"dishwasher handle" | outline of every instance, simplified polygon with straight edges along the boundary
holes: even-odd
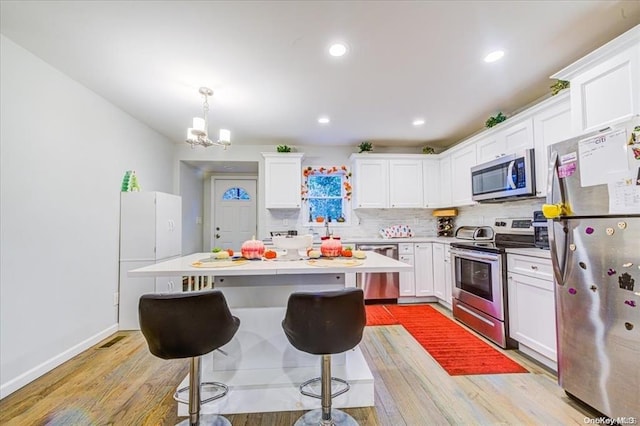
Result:
[[[357,248],[360,250],[375,250],[379,251],[392,250],[397,250],[397,246],[395,245],[359,245]]]

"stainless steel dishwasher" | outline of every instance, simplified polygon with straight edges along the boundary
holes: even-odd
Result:
[[[392,273],[360,273],[356,274],[356,286],[363,289],[365,301],[369,301],[369,303],[380,303],[387,302],[396,303],[399,296],[399,272]],[[366,251],[373,251],[379,254],[398,260],[398,244],[363,244],[361,245],[356,245],[356,249]]]

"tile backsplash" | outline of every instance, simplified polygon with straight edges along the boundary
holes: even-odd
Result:
[[[345,237],[370,237],[377,236],[379,229],[394,225],[408,225],[413,231],[416,236],[436,236],[437,222],[436,218],[432,216],[432,210],[418,209],[358,209],[351,212],[350,224],[330,223],[330,229],[333,234]],[[496,217],[521,217],[532,218],[534,210],[539,210],[544,202],[543,198],[484,204],[458,208],[458,215],[455,220],[455,226],[492,225]],[[308,233],[312,230],[304,222],[300,211],[284,210],[269,210],[266,219],[266,231],[281,231],[295,228],[299,233]],[[314,226],[313,231],[322,235],[326,232],[323,226]]]

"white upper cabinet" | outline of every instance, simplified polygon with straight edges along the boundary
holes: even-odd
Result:
[[[634,115],[640,114],[640,24],[552,76],[554,78],[570,81],[572,123],[573,127],[573,133],[578,134],[601,129],[611,123],[629,118]]]
[[[477,164],[481,164],[524,149],[533,148],[534,144],[533,133],[533,126],[531,117],[523,120],[519,120],[510,124],[508,120],[501,124],[499,129],[497,129],[481,139],[476,143],[477,147]]]
[[[423,208],[423,155],[411,154],[355,154],[351,156],[354,183],[353,190],[354,208]]]
[[[428,208],[434,208],[439,206],[440,200],[441,183],[440,180],[440,161],[437,159],[425,159],[422,163],[423,191],[423,207]]]
[[[447,207],[452,206],[452,191],[451,168],[451,157],[447,155],[439,160],[439,173],[440,177],[439,181],[440,185],[440,189],[439,204],[438,202],[439,207]]]
[[[301,165],[304,154],[300,153],[261,153],[265,159],[264,163],[265,167],[265,207],[268,209],[293,209],[301,207],[301,197],[302,173]]]
[[[546,196],[547,192],[548,170],[548,147],[553,144],[572,137],[571,114],[571,108],[569,94],[569,90],[565,91],[544,102],[545,105],[534,115],[533,119],[535,150],[536,195],[540,197]]]
[[[394,208],[419,208],[423,207],[423,170],[422,159],[391,159],[389,162],[389,207]]]
[[[451,201],[453,206],[458,206],[471,205],[476,203],[472,200],[471,175],[470,169],[477,164],[476,155],[476,144],[470,144],[451,153]]]
[[[370,158],[357,158],[353,160],[353,176],[354,186],[353,191],[354,207],[359,208],[387,208],[389,204],[389,161],[385,159],[372,157]]]

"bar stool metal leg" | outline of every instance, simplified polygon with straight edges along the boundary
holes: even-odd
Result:
[[[340,410],[332,409],[331,368],[331,355],[322,355],[321,364],[321,402],[322,408],[310,411],[305,414],[297,420],[294,426],[315,426],[319,425],[326,426],[333,425],[340,426],[345,425],[349,426],[358,425],[355,419],[348,414]],[[340,394],[347,392],[344,389]]]
[[[189,409],[189,418],[177,424],[180,426],[193,426],[197,425],[218,426],[231,426],[230,421],[223,416],[215,415],[200,415],[201,404],[212,401],[225,396],[228,390],[227,386],[221,383],[215,382],[201,382],[201,356],[191,358],[190,368],[189,391],[189,401],[178,398],[179,392],[187,390],[184,388],[179,389],[174,395],[174,399],[180,402],[188,403]],[[201,385],[210,385],[222,388],[223,392],[201,401]]]

